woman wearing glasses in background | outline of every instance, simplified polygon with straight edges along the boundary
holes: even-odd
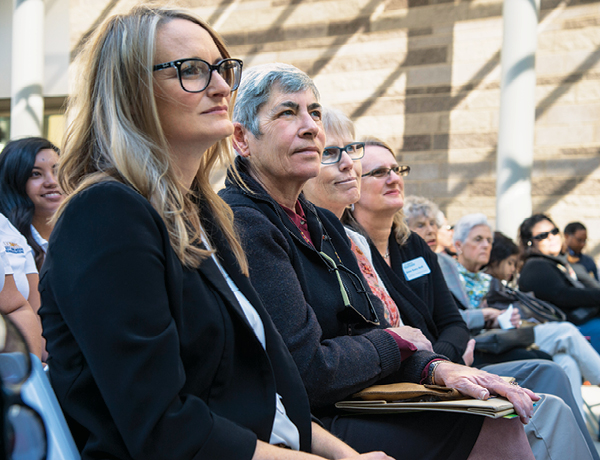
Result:
[[[384,199],[390,189],[403,188],[403,178],[392,171],[398,166],[389,147],[379,141],[368,141],[364,158],[364,143],[352,142],[354,130],[352,122],[337,110],[325,109],[323,119],[328,141],[342,147],[329,147],[325,149],[321,171],[317,177],[309,180],[304,188],[305,196],[318,205],[328,209],[347,222],[353,222],[356,231],[345,228],[352,241],[352,247],[362,271],[372,290],[386,305],[386,317],[392,325],[404,324],[418,328],[432,344],[434,350],[459,363],[469,336],[467,328],[443,279],[435,256],[427,246],[426,241],[431,240],[430,248],[435,246],[431,233],[435,236],[435,228],[419,233],[429,227],[416,224],[434,220],[437,207],[422,215],[415,212],[415,200],[410,204],[407,199]],[[528,360],[487,366],[481,370],[503,376],[513,376],[524,386],[533,390],[558,396],[568,403],[568,408],[561,399],[545,395],[543,401],[538,401],[534,418],[524,429],[537,459],[551,458],[599,458],[572,394],[566,376],[556,364],[543,360]],[[364,176],[361,187],[369,189],[371,205],[378,210],[378,218],[371,218],[391,235],[390,247],[397,245],[398,231],[392,232],[392,218],[408,211],[409,221],[420,229],[412,234],[399,219],[403,244],[395,250],[390,251],[391,266],[387,264],[373,243],[369,244],[365,238],[366,232],[351,216],[350,206],[358,200],[360,187],[346,188],[340,180],[354,169],[356,176],[362,175],[361,157],[382,183],[370,185]],[[399,275],[391,269],[407,262],[414,267],[420,258],[420,271],[407,270]],[[373,259],[378,260],[376,271],[373,267]],[[397,167],[398,174],[407,168]],[[380,158],[373,158],[378,152],[382,154]],[[373,144],[383,149],[374,149]]]
[[[561,255],[562,239],[560,232],[549,216],[542,214],[535,214],[523,221],[519,228],[519,241],[523,262],[520,275],[518,279],[519,289],[524,292],[533,292],[536,297],[550,302],[562,309],[567,316],[568,320],[577,325],[583,335],[591,337],[591,345],[600,353],[600,289],[593,287],[586,286],[583,279],[579,279],[564,255]]]
[[[53,232],[41,275],[42,316],[48,352],[51,380],[83,459],[293,459],[358,457],[358,453],[311,422],[307,396],[293,361],[247,277],[247,261],[233,229],[231,211],[215,193],[208,180],[213,165],[230,154],[229,136],[234,132],[228,109],[241,77],[242,61],[232,59],[219,36],[192,12],[139,5],[128,14],[109,18],[95,33],[80,56],[79,67],[85,72],[68,111],[72,122],[67,133],[59,179],[67,195]],[[380,452],[366,458],[390,459]]]

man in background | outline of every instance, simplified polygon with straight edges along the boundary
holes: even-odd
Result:
[[[587,229],[581,222],[571,222],[564,228],[564,238],[565,250],[569,262],[573,265],[578,264],[584,267],[587,273],[594,277],[594,279],[598,280],[598,274],[597,267],[593,259],[589,256],[581,253],[585,246],[587,239]]]

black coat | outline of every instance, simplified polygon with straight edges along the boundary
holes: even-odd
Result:
[[[537,298],[550,302],[563,310],[567,316],[567,319],[575,324],[580,324],[591,317],[597,316],[600,309],[600,289],[596,288],[584,287],[579,283],[569,277],[563,261],[558,258],[536,254],[528,257],[523,266],[518,280],[519,288],[522,292],[533,292]]]
[[[83,458],[154,459],[249,459],[253,455],[257,438],[269,442],[275,411],[275,392],[281,395],[289,416],[300,430],[302,450],[310,450],[310,417],[308,401],[295,365],[248,279],[241,274],[233,255],[205,211],[203,224],[224,268],[260,314],[265,328],[267,353],[256,337],[235,297],[212,259],[206,259],[197,270],[184,268],[173,250],[163,221],[147,200],[127,186],[113,182],[92,186],[72,199],[53,231],[40,282],[42,305],[40,311],[49,354],[50,377]]]
[[[381,302],[370,291],[361,273],[342,225],[333,213],[313,205],[301,196],[300,202],[305,212],[312,241],[316,248],[306,242],[298,229],[283,210],[247,172],[246,160],[237,157],[236,167],[250,191],[238,186],[230,175],[220,194],[233,209],[236,223],[249,260],[252,281],[296,362],[308,392],[313,411],[326,408],[356,392],[387,377],[397,380],[419,381],[424,365],[436,355],[428,352],[417,352],[401,365],[400,351],[391,335],[382,329],[386,326]],[[339,272],[353,307],[367,320],[375,320],[366,298],[369,298],[382,324],[376,327],[345,308],[336,274],[325,262],[319,251],[324,252],[348,269]]]
[[[432,344],[435,352],[446,356],[453,361],[462,364],[462,357],[470,337],[470,333],[447,286],[435,255],[419,235],[413,232],[403,246],[398,245],[392,230],[389,241],[391,267],[387,264],[374,245],[370,242],[374,266],[390,295],[398,307],[404,324],[420,329]],[[402,268],[402,264],[422,256],[431,272],[407,282]]]

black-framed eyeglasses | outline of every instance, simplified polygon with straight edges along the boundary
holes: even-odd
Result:
[[[30,376],[32,369],[31,359],[24,338],[11,321],[2,315],[0,319],[0,378],[2,385],[1,410],[0,415],[2,419],[1,424],[2,448],[6,458],[14,460],[20,459],[43,460],[47,458],[47,434],[44,422],[39,413],[24,402],[21,396],[21,388]]]
[[[343,152],[346,152],[352,160],[357,160],[361,159],[364,155],[365,149],[365,143],[361,142],[355,142],[347,144],[343,147],[331,146],[325,147],[323,152],[321,164],[334,164],[340,161],[342,156]]]
[[[344,310],[340,311],[337,316],[342,321],[349,324],[358,324],[362,323],[369,326],[379,326],[380,322],[379,318],[371,300],[369,293],[365,288],[359,276],[351,270],[344,266],[342,263],[338,264],[328,255],[324,252],[320,250],[319,254],[331,271],[335,272],[344,304]],[[372,319],[368,319],[351,304],[347,291],[340,274],[340,270],[350,275],[356,292],[365,296],[369,310]]]
[[[183,59],[155,65],[154,64],[153,71],[163,70],[172,67],[176,69],[181,87],[185,92],[196,93],[204,91],[210,83],[213,71],[216,71],[224,80],[233,91],[237,90],[241,80],[243,61],[239,59],[227,58],[213,65],[201,59],[192,58],[188,59]]]
[[[543,240],[548,238],[551,235],[555,235],[559,234],[560,230],[556,227],[550,231],[541,233],[532,237],[531,239],[539,242]]]
[[[389,176],[393,171],[396,175],[403,176],[408,176],[411,170],[410,166],[405,165],[395,166],[396,167],[387,168],[385,167],[377,168],[369,172],[362,174],[361,178],[362,177],[367,177],[369,176],[377,178],[381,178]]]

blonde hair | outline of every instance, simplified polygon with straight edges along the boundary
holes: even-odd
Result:
[[[355,137],[355,130],[354,123],[341,111],[332,107],[324,107],[322,109],[322,123],[326,134],[340,138],[350,137],[353,141]]]
[[[139,5],[126,14],[113,16],[100,25],[85,45],[77,60],[81,75],[68,107],[69,126],[66,132],[58,176],[61,187],[69,195],[56,214],[57,219],[73,197],[93,184],[114,180],[130,186],[148,200],[164,221],[168,230],[171,244],[182,263],[188,267],[196,267],[211,253],[194,245],[199,240],[201,229],[198,205],[187,189],[180,184],[169,152],[169,146],[158,116],[153,87],[153,65],[156,35],[159,26],[173,19],[185,19],[197,24],[210,34],[224,59],[230,56],[221,38],[201,19],[189,11],[175,8]],[[233,154],[228,139],[223,139],[207,150],[204,154],[192,188],[214,216],[231,247],[243,272],[248,275],[246,258],[234,230],[232,211],[214,191],[209,180],[210,173],[217,161],[230,162]]]
[[[406,222],[403,209],[401,209],[395,213],[392,226],[396,240],[399,245],[404,245],[410,236],[411,232]],[[387,149],[395,159],[395,155],[392,148],[388,144],[381,140],[374,137],[367,137],[361,140],[368,146],[378,146]]]

